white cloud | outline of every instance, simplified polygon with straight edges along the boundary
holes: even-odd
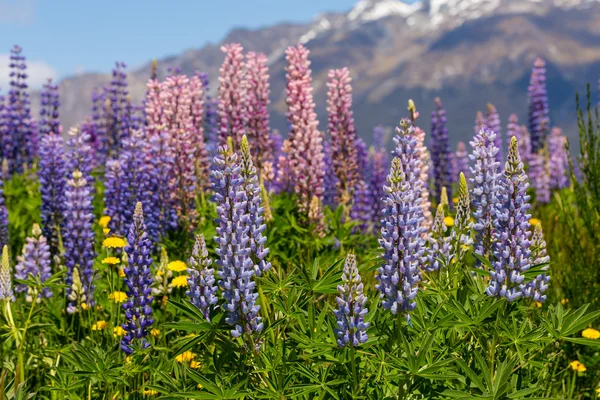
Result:
[[[26,59],[28,79],[27,77],[27,83],[31,89],[39,89],[46,82],[48,78],[56,79],[58,75],[56,70],[50,65],[40,61],[30,60]],[[2,93],[5,94],[8,92],[10,79],[9,75],[10,71],[9,65],[10,61],[10,54],[0,54],[0,88]]]
[[[36,12],[35,7],[34,0],[0,0],[0,23],[17,24],[30,24],[34,21]]]

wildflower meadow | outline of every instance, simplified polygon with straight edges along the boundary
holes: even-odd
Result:
[[[600,397],[600,125],[590,87],[585,101],[572,99],[579,123],[579,154],[574,154],[566,134],[549,119],[545,63],[540,57],[532,64],[527,122],[514,115],[500,115],[493,104],[482,104],[468,142],[450,143],[443,99],[437,99],[431,116],[420,115],[412,99],[398,106],[396,127],[375,126],[371,133],[356,132],[352,101],[352,71],[342,66],[328,72],[326,115],[316,115],[309,50],[301,45],[287,47],[285,72],[288,131],[280,133],[271,127],[268,57],[233,43],[223,46],[219,81],[211,82],[202,71],[187,77],[175,69],[160,77],[155,64],[142,102],[134,102],[129,94],[127,65],[117,61],[110,81],[94,92],[89,117],[73,128],[61,126],[58,86],[50,80],[42,88],[40,115],[32,115],[26,58],[18,45],[11,50],[9,90],[0,95],[0,247],[0,400],[25,399],[590,399]]]

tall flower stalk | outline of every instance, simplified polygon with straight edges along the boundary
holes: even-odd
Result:
[[[9,245],[9,225],[8,212],[6,206],[4,194],[4,181],[0,177],[0,246]]]
[[[455,171],[454,181],[458,182],[461,172],[465,175],[467,179],[470,179],[469,155],[467,151],[465,143],[460,140],[457,145],[457,149],[455,153],[454,162],[454,173]]]
[[[235,143],[240,143],[244,133],[246,100],[246,87],[243,58],[243,48],[238,42],[221,46],[221,51],[225,53],[225,59],[220,69],[219,84],[218,120],[219,130],[219,145],[226,145],[228,137],[232,137]]]
[[[546,243],[543,236],[543,232],[541,223],[539,223],[535,226],[531,241],[531,267],[539,266],[541,264],[547,264],[550,262],[550,258],[547,254],[546,247]],[[546,298],[545,292],[547,291],[550,280],[549,269],[549,265],[545,265],[541,267],[542,273],[536,276],[533,281],[529,282],[525,291],[524,292],[524,297],[530,297],[537,302],[544,302]]]
[[[566,146],[567,144],[567,138],[562,134],[562,130],[558,127],[554,127],[551,132],[551,134],[548,138],[549,169],[550,181],[550,189],[561,189],[567,187],[569,182],[567,176],[568,162],[568,154]]]
[[[485,126],[489,129],[495,133],[494,143],[498,151],[496,154],[496,159],[500,164],[503,160],[503,150],[502,131],[501,124],[498,112],[495,106],[491,103],[487,105],[487,112]]]
[[[59,98],[58,85],[52,83],[52,79],[49,78],[46,84],[44,84],[43,89],[40,96],[41,100],[40,120],[38,126],[38,131],[41,137],[47,134],[53,133],[58,135],[62,133],[59,118],[59,109],[60,103]]]
[[[23,249],[22,255],[17,257],[18,263],[15,268],[15,278],[21,280],[28,280],[30,275],[39,279],[42,283],[48,279],[52,274],[50,263],[51,254],[50,253],[50,248],[38,224],[34,224],[32,229],[31,236],[26,238],[26,243]],[[38,296],[47,298],[52,296],[52,291],[48,288],[44,288],[43,293],[38,293],[26,284],[18,284],[15,289],[17,293],[27,292],[27,301],[38,301]]]
[[[427,271],[439,271],[442,267],[446,266],[450,263],[452,250],[451,237],[446,235],[447,227],[445,220],[445,212],[444,210],[445,204],[441,203],[437,208],[431,231],[431,235],[428,239],[429,243],[429,247],[427,253],[427,263],[426,267]]]
[[[549,112],[548,99],[546,85],[546,64],[544,60],[539,57],[535,59],[531,75],[530,82],[528,89],[529,115],[529,130],[531,137],[531,152],[535,154],[544,147],[545,142],[550,123],[549,118]]]
[[[469,191],[466,179],[463,173],[461,173],[459,179],[458,201],[456,214],[454,222],[454,229],[452,233],[452,239],[451,243],[452,249],[452,262],[454,262],[458,265],[462,265],[469,249],[473,242],[471,230],[472,228]]]
[[[213,261],[209,256],[206,246],[204,235],[196,235],[196,241],[189,262],[190,267],[188,268],[189,274],[188,279],[189,289],[186,293],[192,304],[198,308],[202,313],[207,321],[210,321],[210,313],[212,309],[219,300],[216,296],[217,288],[215,284],[214,270],[211,266]]]
[[[439,202],[442,188],[446,187],[451,198],[451,190],[453,178],[453,155],[450,147],[447,128],[446,110],[442,106],[441,99],[435,98],[436,109],[432,113],[431,144],[431,158],[433,165],[433,175],[435,186],[435,191],[434,196]]]

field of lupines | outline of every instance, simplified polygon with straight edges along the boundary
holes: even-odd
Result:
[[[0,323],[0,400],[19,399],[584,399],[600,397],[600,331],[596,330],[600,313],[600,130],[588,93],[587,116],[578,105],[581,155],[571,158],[567,138],[549,121],[544,60],[536,59],[530,79],[528,125],[520,125],[516,115],[509,115],[505,132],[494,105],[476,115],[473,140],[451,151],[442,101],[438,99],[430,122],[419,114],[413,101],[398,109],[398,125],[393,132],[376,126],[368,144],[355,131],[350,72],[346,68],[330,70],[327,86],[327,130],[320,131],[312,94],[309,51],[301,45],[287,48],[286,91],[288,130],[284,138],[269,125],[269,75],[266,57],[233,44],[224,46],[217,98],[211,98],[206,74],[184,76],[177,69],[160,79],[153,69],[142,104],[134,104],[129,97],[125,63],[117,63],[110,81],[94,94],[90,118],[65,132],[60,125],[58,88],[50,80],[43,88],[39,119],[31,116],[25,59],[18,45],[11,50],[11,88],[0,102],[0,151],[2,162],[0,201],[0,302],[2,309]]]

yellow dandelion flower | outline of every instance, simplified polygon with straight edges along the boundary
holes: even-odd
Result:
[[[108,235],[110,233],[110,229],[108,228],[104,228],[103,231],[104,235]]]
[[[596,391],[598,398],[600,398],[600,388],[597,388]]]
[[[113,330],[113,336],[116,337],[124,336],[125,334],[125,330],[120,326],[116,326]]]
[[[101,216],[98,223],[100,227],[105,228],[107,228],[110,221],[111,221],[111,217],[106,215],[102,216]]]
[[[584,338],[593,339],[599,339],[600,337],[600,331],[597,330],[592,328],[588,328],[582,331],[582,335]]]
[[[197,384],[197,388],[199,389],[203,389],[203,385],[201,384]]]
[[[115,236],[113,236],[106,238],[103,242],[103,246],[107,248],[122,248],[126,246],[126,242],[124,238],[119,237]]]
[[[177,260],[176,261],[172,261],[168,263],[167,268],[172,271],[177,272],[181,272],[187,270],[187,266],[186,265],[183,261]]]
[[[534,303],[536,307],[540,308],[542,307],[542,303],[540,302],[536,302]]]
[[[124,271],[124,268],[120,268],[119,271],[119,277],[124,278],[126,275]]]
[[[573,361],[569,364],[572,369],[578,372],[585,372],[587,369],[584,364],[577,360],[576,360],[574,361]]]
[[[120,263],[121,260],[117,257],[114,257],[110,256],[111,257],[107,257],[102,260],[102,264],[109,265],[115,265],[119,263]]]
[[[154,396],[158,394],[158,391],[154,390],[144,390],[143,393],[144,396]]]
[[[450,216],[446,216],[444,219],[446,226],[450,227],[454,226],[454,218]]]
[[[127,356],[124,361],[126,363],[130,363],[131,361],[131,356]]]
[[[156,274],[157,277],[159,277],[163,275],[164,273],[163,271],[159,269]]]
[[[109,300],[111,300],[116,303],[123,303],[126,299],[127,301],[127,297],[126,293],[118,291],[116,291],[108,295]]]
[[[92,326],[92,330],[102,330],[108,326],[108,324],[107,322],[103,320],[99,320],[94,324]]]
[[[200,362],[196,361],[191,361],[190,366],[190,368],[195,369],[201,368],[200,367]]]
[[[83,310],[87,310],[88,309],[88,305],[84,302],[85,303],[81,303],[81,307]]]
[[[565,305],[570,301],[566,298],[562,298],[564,299],[560,299],[562,300],[560,301],[562,305]]]
[[[532,226],[536,226],[536,225],[540,224],[541,221],[539,219],[535,218],[531,218],[529,221],[529,222]]]
[[[454,204],[458,204],[458,199],[459,201],[458,197],[453,197],[452,201]]]
[[[150,332],[151,336],[156,337],[160,335],[160,330],[155,328],[153,330],[152,328]]]
[[[181,363],[185,362],[189,362],[196,358],[196,354],[195,354],[190,351],[186,351],[176,356],[176,361],[181,364]]]
[[[188,282],[187,280],[188,276],[186,275],[182,275],[175,277],[172,281],[172,283],[173,287],[178,288],[182,287],[186,287],[188,286]]]

